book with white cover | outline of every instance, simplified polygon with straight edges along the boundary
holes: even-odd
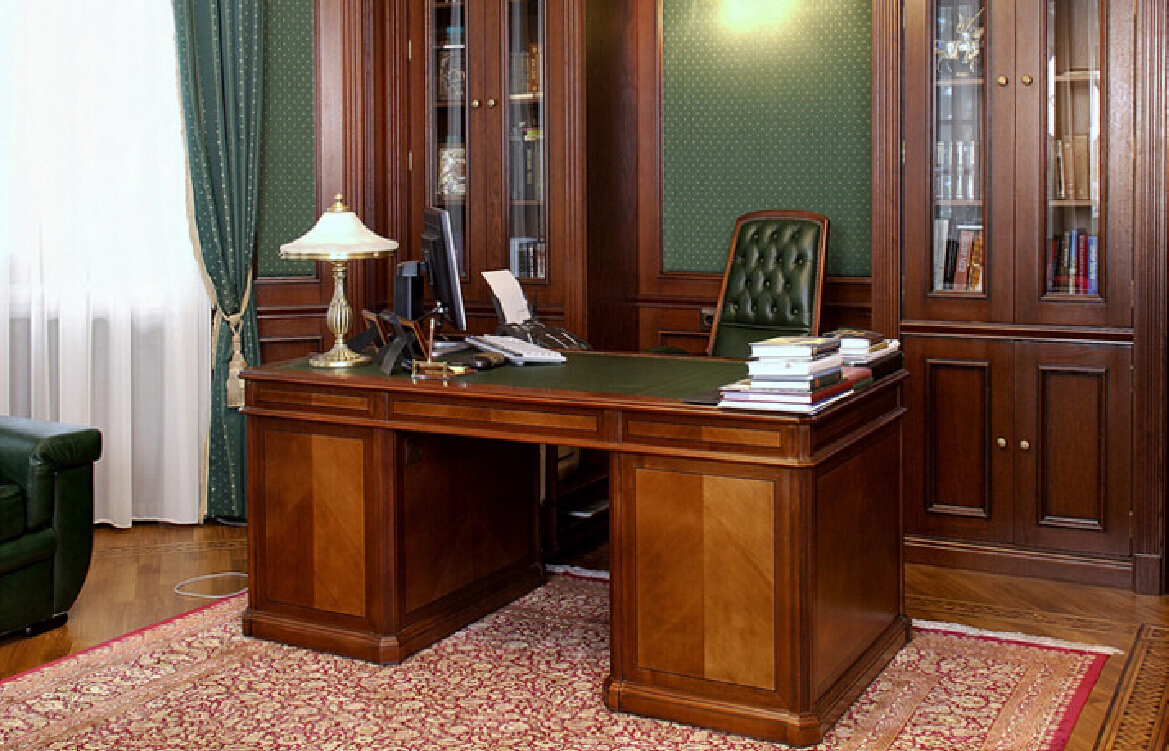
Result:
[[[749,376],[766,375],[817,375],[829,372],[840,367],[842,363],[842,358],[838,351],[818,358],[810,359],[772,358],[753,359],[747,361],[748,371]]]

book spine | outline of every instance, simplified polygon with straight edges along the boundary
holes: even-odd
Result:
[[[1099,258],[1098,235],[1089,235],[1088,240],[1088,294],[1099,294]]]
[[[1082,232],[1078,235],[1077,260],[1076,287],[1077,293],[1088,293],[1089,262],[1088,255],[1088,237],[1086,233]]]

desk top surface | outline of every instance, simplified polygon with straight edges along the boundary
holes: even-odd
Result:
[[[452,377],[449,383],[477,386],[548,390],[609,395],[683,400],[745,377],[747,372],[745,362],[702,357],[681,357],[584,351],[568,351],[566,364],[548,364],[508,365]],[[366,386],[412,384],[414,380],[406,373],[385,376],[374,364],[335,370],[311,367],[304,359],[251,368],[243,374],[245,378],[267,375],[311,375],[323,382],[333,380]],[[426,386],[427,381],[412,385]]]

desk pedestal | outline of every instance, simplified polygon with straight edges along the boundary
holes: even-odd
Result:
[[[814,745],[906,641],[908,621],[900,615],[901,583],[898,515],[899,432],[892,425],[821,464],[794,469],[625,455],[619,458],[620,493],[613,499],[612,549],[613,591],[612,672],[606,684],[605,701],[610,708],[799,745]]]
[[[449,436],[419,434],[291,420],[249,418],[249,537],[250,601],[243,622],[246,635],[383,663],[399,661],[528,592],[544,581],[537,557],[538,446]]]

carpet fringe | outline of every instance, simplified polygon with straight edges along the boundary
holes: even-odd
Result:
[[[598,570],[588,569],[576,566],[555,564],[550,564],[545,567],[548,574],[555,574],[591,580],[606,581],[610,581],[610,572],[603,570]]]
[[[916,619],[912,620],[913,627],[927,630],[953,632],[974,636],[1020,642],[1026,644],[1044,646],[1109,655],[1124,654],[1123,650],[1105,646],[1069,641],[1051,637],[1036,636],[1019,632],[994,631],[976,628],[960,624]]]

